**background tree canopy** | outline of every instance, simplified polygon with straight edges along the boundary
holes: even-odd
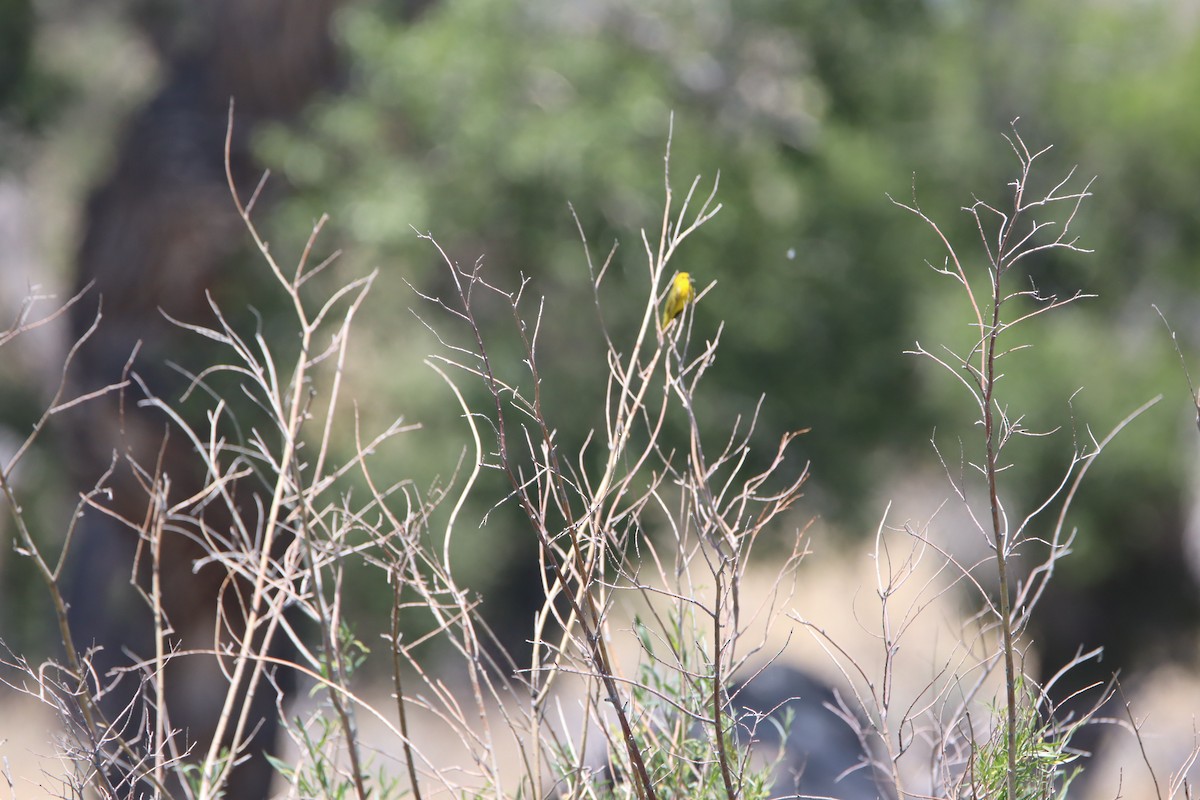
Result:
[[[720,215],[693,240],[682,258],[701,286],[717,283],[696,309],[695,336],[711,336],[723,322],[723,346],[701,410],[719,431],[762,406],[757,429],[765,459],[782,431],[811,428],[799,443],[814,472],[809,513],[829,516],[850,532],[870,530],[893,479],[935,461],[928,442],[934,428],[959,429],[970,412],[952,381],[903,351],[914,344],[963,341],[961,298],[925,266],[945,257],[932,231],[888,200],[918,202],[965,252],[977,253],[975,223],[959,209],[978,197],[1001,205],[1015,162],[1003,137],[1014,119],[1031,147],[1055,146],[1041,179],[1051,185],[1077,164],[1081,181],[1098,176],[1078,221],[1082,246],[1095,252],[1028,261],[1024,267],[1041,291],[1098,294],[1037,326],[1018,375],[1028,428],[1058,431],[1057,446],[1033,448],[1021,463],[1031,498],[1056,480],[1086,424],[1102,431],[1160,392],[1167,399],[1135,425],[1093,471],[1077,513],[1081,536],[1065,582],[1098,583],[1132,560],[1168,551],[1182,536],[1195,430],[1187,386],[1155,303],[1176,329],[1185,355],[1200,354],[1195,261],[1200,242],[1193,176],[1200,173],[1200,38],[1188,3],[882,2],[547,0],[441,0],[432,3],[349,3],[336,19],[346,67],[339,89],[311,107],[302,124],[263,131],[256,145],[284,199],[271,213],[277,250],[298,250],[316,216],[333,217],[322,247],[343,247],[342,275],[381,267],[380,286],[365,314],[368,343],[358,354],[354,386],[370,425],[401,415],[426,427],[383,456],[420,483],[452,473],[463,443],[462,421],[446,411],[446,390],[420,362],[433,342],[408,307],[423,308],[412,287],[435,296],[448,288],[434,253],[413,231],[430,232],[462,263],[480,259],[495,282],[512,285],[528,275],[530,302],[546,297],[541,344],[548,405],[564,442],[579,443],[600,420],[602,341],[574,211],[596,257],[620,243],[600,298],[605,322],[618,344],[631,334],[647,286],[639,229],[656,227],[663,198],[663,158],[673,114],[672,182],[682,192],[697,173],[719,182]],[[79,113],[106,90],[88,70],[72,43],[118,40],[142,55],[123,62],[152,71],[155,61],[131,30],[157,31],[159,4],[143,1],[73,20],[52,2],[28,28],[31,55],[2,77],[6,137],[39,156],[3,168],[65,203],[77,202],[80,179],[55,178],[51,164],[78,156]],[[57,119],[32,102],[49,75],[69,87]],[[47,246],[50,274],[63,275],[67,247]],[[137,91],[118,84],[108,113],[115,117]]]
[[[721,212],[686,256],[701,285],[718,282],[696,311],[699,333],[727,324],[708,411],[717,421],[752,412],[761,391],[766,393],[760,431],[767,444],[782,430],[811,426],[802,443],[819,485],[820,511],[860,524],[878,512],[862,506],[864,493],[915,458],[926,459],[934,420],[954,419],[960,404],[953,387],[901,352],[916,341],[953,341],[962,319],[955,295],[922,265],[944,257],[930,231],[887,199],[917,200],[964,249],[978,241],[970,217],[957,211],[976,197],[1002,203],[1015,162],[1002,136],[1014,119],[1032,147],[1055,146],[1043,180],[1056,182],[1077,164],[1082,180],[1099,175],[1079,220],[1082,246],[1095,251],[1025,265],[1041,290],[1099,295],[1050,322],[1028,357],[1045,366],[1028,394],[1029,412],[1044,429],[1069,421],[1066,400],[1078,387],[1074,418],[1102,428],[1159,391],[1170,398],[1113,459],[1164,502],[1179,495],[1188,400],[1179,366],[1152,302],[1187,335],[1196,222],[1187,199],[1200,115],[1186,101],[1197,78],[1195,36],[1170,3],[1129,10],[1107,4],[981,3],[625,3],[439,2],[411,20],[380,4],[348,6],[338,29],[350,58],[345,90],[313,110],[304,133],[280,130],[262,138],[262,150],[299,192],[280,217],[280,232],[302,230],[327,211],[346,246],[346,270],[381,265],[390,301],[411,306],[402,280],[436,292],[441,272],[412,229],[431,232],[461,261],[481,258],[492,275],[532,277],[531,293],[547,297],[543,356],[558,370],[547,388],[597,398],[595,321],[582,251],[568,202],[597,254],[620,242],[604,302],[607,323],[618,337],[632,326],[646,276],[638,229],[655,226],[663,192],[663,152],[673,112],[672,178],[678,192],[697,174],[720,177]],[[382,337],[425,352],[418,325],[396,316]],[[401,406],[420,407],[411,377],[392,369]],[[558,419],[565,435],[581,438],[595,419]],[[378,357],[414,365],[391,346]]]

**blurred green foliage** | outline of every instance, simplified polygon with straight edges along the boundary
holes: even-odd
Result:
[[[31,0],[3,0],[0,4],[0,107],[9,104],[12,96],[24,82],[27,73],[32,42],[33,12]]]
[[[1164,534],[1146,505],[1181,504],[1195,430],[1180,366],[1152,302],[1178,330],[1185,355],[1200,353],[1195,275],[1200,233],[1193,182],[1200,171],[1200,38],[1186,2],[913,1],[665,0],[440,0],[412,19],[395,2],[350,3],[337,22],[348,66],[340,90],[314,106],[300,130],[279,127],[261,136],[259,152],[293,191],[271,220],[276,252],[296,251],[317,216],[333,217],[322,248],[344,247],[340,277],[379,266],[383,274],[362,318],[352,376],[368,427],[401,415],[426,427],[387,450],[379,469],[391,475],[448,481],[467,437],[447,389],[420,362],[436,343],[408,307],[449,334],[451,321],[407,287],[442,297],[450,286],[434,252],[413,231],[430,232],[462,264],[481,258],[490,281],[513,288],[527,275],[526,311],[545,296],[540,353],[551,424],[568,452],[603,422],[603,342],[572,206],[597,261],[620,242],[601,294],[602,319],[619,347],[628,342],[650,289],[639,230],[656,240],[663,199],[663,159],[672,117],[671,180],[678,199],[698,173],[703,194],[719,174],[720,214],[686,245],[675,264],[714,286],[695,310],[695,337],[710,337],[723,325],[722,348],[699,410],[717,441],[766,394],[758,424],[758,452],[766,459],[783,430],[811,428],[798,445],[815,472],[810,512],[831,515],[855,530],[873,525],[886,477],[935,462],[927,441],[933,428],[948,451],[970,432],[972,408],[951,377],[902,351],[915,343],[962,342],[968,316],[956,288],[927,269],[946,255],[930,229],[888,200],[917,201],[980,271],[977,232],[962,208],[977,196],[1002,207],[1017,164],[1002,137],[1014,119],[1031,147],[1055,146],[1035,180],[1049,188],[1077,164],[1080,184],[1099,176],[1075,226],[1092,254],[1055,254],[1024,265],[1041,290],[1068,294],[1079,288],[1099,296],[1032,323],[1023,334],[1035,347],[1012,358],[1007,391],[1032,428],[1060,431],[1021,452],[1026,503],[1053,486],[1086,424],[1101,432],[1156,393],[1168,398],[1133,426],[1094,471],[1081,504],[1078,568],[1095,575],[1118,566],[1122,548],[1145,547]],[[496,307],[484,320],[497,362],[515,365],[519,355],[506,309]],[[497,479],[474,520],[505,490]]]
[[[951,380],[900,352],[915,341],[945,341],[968,320],[954,288],[922,266],[944,256],[930,230],[887,200],[916,198],[965,254],[978,257],[978,237],[961,207],[978,195],[1003,208],[1017,164],[1003,138],[1014,118],[1032,147],[1056,146],[1035,182],[1048,188],[1080,164],[1079,185],[1100,174],[1077,224],[1094,255],[1057,254],[1026,265],[1040,289],[1065,293],[1081,288],[1101,297],[1031,327],[1030,379],[1011,389],[1029,414],[1062,421],[1075,388],[1090,386],[1080,418],[1104,427],[1158,391],[1173,399],[1138,428],[1153,445],[1130,448],[1130,471],[1179,487],[1178,414],[1187,399],[1163,329],[1148,304],[1157,299],[1181,326],[1196,224],[1189,210],[1190,174],[1178,159],[1195,159],[1200,116],[1190,104],[1198,47],[1175,23],[1170,3],[1127,9],[1107,4],[988,3],[597,2],[565,5],[534,0],[445,0],[414,21],[399,21],[385,4],[351,5],[339,22],[350,64],[346,89],[314,111],[304,133],[278,130],[263,139],[262,150],[301,191],[277,223],[285,232],[328,210],[354,262],[383,264],[386,305],[420,305],[401,279],[436,294],[445,288],[436,260],[411,229],[429,232],[466,264],[481,257],[492,280],[516,286],[519,274],[533,277],[528,293],[546,297],[541,354],[549,391],[596,401],[559,406],[554,422],[572,442],[598,423],[603,376],[581,245],[566,204],[572,203],[595,254],[621,242],[602,300],[605,320],[619,342],[639,314],[648,285],[639,228],[655,236],[663,197],[663,156],[672,112],[671,179],[678,197],[695,174],[720,178],[721,214],[683,251],[677,265],[716,287],[697,308],[697,335],[707,336],[724,321],[723,346],[703,410],[719,432],[767,393],[758,427],[764,455],[782,430],[811,427],[800,446],[813,463],[818,510],[858,526],[878,512],[862,501],[890,469],[929,454],[925,442],[934,423],[959,431],[971,412]],[[390,340],[418,340],[395,378],[395,407],[423,410],[422,378],[407,371],[430,341],[389,315]],[[393,347],[379,357],[404,361]]]
[[[721,213],[684,249],[675,265],[716,286],[696,308],[696,336],[708,337],[724,322],[722,349],[700,410],[716,441],[766,393],[758,426],[758,452],[765,458],[782,430],[812,428],[799,445],[815,472],[810,512],[830,515],[852,530],[870,529],[887,476],[935,463],[927,441],[936,425],[942,448],[971,450],[972,404],[951,376],[903,351],[914,343],[962,342],[969,316],[957,288],[925,267],[946,256],[929,228],[888,201],[919,202],[983,278],[978,232],[962,208],[978,197],[1005,209],[1018,164],[1004,137],[1013,121],[1034,150],[1053,145],[1034,177],[1034,189],[1050,189],[1078,164],[1073,189],[1099,175],[1075,225],[1091,254],[1055,252],[1027,262],[1009,286],[1067,295],[1081,289],[1099,296],[1033,322],[1018,335],[1035,346],[1010,359],[1006,400],[1034,429],[1058,432],[1014,448],[1016,508],[1041,501],[1093,427],[1100,434],[1156,393],[1168,399],[1128,430],[1086,483],[1075,521],[1087,531],[1066,569],[1085,582],[1119,568],[1127,551],[1168,540],[1161,504],[1179,507],[1187,479],[1189,400],[1168,334],[1149,305],[1158,302],[1192,353],[1200,351],[1200,331],[1193,326],[1198,223],[1193,201],[1200,116],[1196,104],[1200,47],[1181,5],[1017,2],[590,2],[445,0],[414,21],[400,22],[383,3],[350,6],[339,22],[350,65],[346,89],[314,111],[304,132],[276,130],[261,147],[300,193],[277,222],[282,233],[327,210],[349,253],[347,269],[382,264],[384,306],[422,306],[402,280],[435,294],[446,289],[436,259],[410,227],[430,232],[464,264],[481,257],[491,280],[513,286],[530,275],[529,295],[546,297],[541,357],[554,424],[569,445],[600,424],[603,363],[582,248],[566,204],[576,212],[596,256],[621,243],[601,297],[605,320],[618,343],[636,323],[648,287],[639,229],[655,238],[663,196],[663,157],[672,113],[671,180],[678,197],[696,174],[719,179]],[[390,365],[389,391],[375,403],[428,423],[446,398],[416,366],[431,343],[412,322],[385,313],[388,347],[372,357]],[[398,466],[447,472],[446,443],[463,439],[435,420],[426,445],[396,455]],[[501,331],[509,324],[502,314],[487,323]]]
[[[601,299],[605,321],[618,343],[629,340],[649,290],[640,228],[656,241],[664,194],[663,159],[673,112],[671,179],[678,200],[698,173],[705,194],[719,171],[722,211],[683,252],[675,266],[717,286],[697,308],[697,336],[711,336],[723,319],[727,325],[706,413],[720,432],[753,411],[761,391],[767,393],[759,429],[765,458],[782,430],[813,427],[802,443],[835,509],[862,495],[873,476],[862,455],[880,443],[909,441],[929,428],[926,420],[894,413],[897,403],[912,409],[912,366],[898,355],[908,335],[906,302],[921,274],[889,263],[899,241],[917,242],[924,234],[890,206],[882,192],[909,182],[886,129],[907,111],[904,96],[878,91],[870,75],[898,63],[905,72],[923,69],[913,53],[922,15],[890,18],[885,6],[846,13],[836,4],[817,4],[800,14],[789,4],[597,4],[589,6],[511,2],[438,4],[413,24],[392,23],[378,5],[347,8],[340,28],[352,60],[350,88],[314,113],[308,136],[281,131],[264,139],[263,150],[304,193],[280,225],[282,231],[329,209],[357,258],[385,264],[384,291],[411,305],[399,277],[435,294],[444,279],[429,251],[408,226],[431,232],[463,263],[481,256],[492,280],[515,287],[520,273],[534,279],[528,293],[547,296],[541,354],[550,393],[595,401],[558,407],[572,417],[551,420],[574,443],[600,422],[604,359],[591,301],[583,249],[567,206],[571,203],[598,259],[615,239],[621,243]],[[887,24],[892,36],[871,37],[872,26]]]

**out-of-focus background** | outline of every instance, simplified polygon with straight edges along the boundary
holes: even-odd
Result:
[[[888,500],[929,500],[928,516],[947,493],[930,438],[956,457],[974,410],[955,380],[903,350],[965,341],[968,310],[958,288],[929,269],[946,256],[932,230],[888,199],[919,203],[978,270],[983,264],[973,220],[960,209],[978,198],[1003,208],[1018,163],[1004,135],[1016,129],[1033,150],[1049,147],[1033,183],[1046,191],[1076,167],[1076,189],[1097,177],[1073,226],[1086,253],[1058,252],[1024,262],[1018,288],[1096,295],[1030,324],[1022,334],[1032,346],[1011,359],[1008,396],[1029,429],[1058,432],[1013,447],[1009,503],[1027,509],[1054,486],[1089,427],[1102,433],[1150,397],[1165,397],[1123,434],[1088,475],[1070,522],[1080,532],[1031,635],[1047,664],[1061,663],[1082,647],[1107,647],[1098,675],[1118,670],[1152,688],[1160,671],[1184,687],[1194,670],[1200,605],[1195,537],[1196,411],[1165,317],[1187,362],[1200,374],[1200,4],[1187,0],[1134,3],[955,0],[837,2],[630,0],[397,0],[239,17],[236,3],[193,4],[168,0],[0,0],[0,311],[8,321],[30,293],[68,296],[105,253],[135,252],[149,266],[105,278],[111,297],[156,276],[199,304],[207,287],[231,313],[253,304],[269,336],[280,304],[225,199],[221,156],[228,96],[236,93],[238,175],[252,188],[261,169],[272,171],[258,217],[283,264],[297,258],[317,216],[329,214],[317,255],[342,250],[330,277],[381,271],[361,319],[350,379],[367,428],[401,415],[424,426],[382,452],[375,471],[426,485],[452,474],[464,444],[461,418],[448,412],[444,387],[421,361],[436,343],[409,309],[446,289],[446,272],[417,232],[431,232],[456,260],[482,260],[489,277],[546,299],[540,347],[546,405],[568,451],[601,422],[604,350],[575,214],[597,258],[620,243],[599,299],[618,348],[643,310],[647,271],[639,230],[656,231],[662,208],[664,154],[672,121],[671,176],[678,193],[698,174],[719,179],[720,212],[679,255],[701,286],[717,283],[695,310],[695,336],[723,327],[721,352],[700,399],[716,433],[758,411],[759,452],[767,459],[781,432],[810,427],[797,444],[813,475],[801,517],[821,519],[821,549],[846,554],[863,549]],[[0,448],[24,436],[53,391],[72,330],[60,324],[0,351]],[[53,428],[18,476],[39,535],[49,549],[61,542],[76,489],[66,436]],[[0,554],[0,639],[33,658],[55,648],[45,596],[6,534]],[[170,166],[182,201],[148,198],[169,230],[176,211],[202,267],[156,261],[135,220],[121,216],[123,177]],[[520,592],[532,540],[474,562],[463,552],[464,576],[486,596],[500,631],[529,617]],[[514,520],[495,512],[492,536],[523,542]],[[382,585],[354,596],[366,615],[387,601]],[[491,483],[471,512],[476,523],[504,490]],[[169,304],[157,293],[130,314]],[[288,30],[301,44],[272,50]]]

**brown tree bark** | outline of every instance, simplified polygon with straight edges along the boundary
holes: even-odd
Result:
[[[166,363],[186,363],[198,337],[180,329],[165,317],[203,325],[213,322],[206,295],[237,291],[237,275],[226,268],[247,241],[225,183],[224,144],[230,99],[237,103],[231,167],[242,191],[250,192],[258,181],[260,170],[248,142],[263,121],[289,121],[335,76],[335,52],[328,28],[338,1],[222,0],[190,7],[184,35],[176,36],[161,91],[128,123],[111,174],[89,198],[77,263],[77,288],[92,287],[73,311],[73,331],[79,337],[101,311],[100,326],[82,347],[71,377],[80,392],[120,381],[134,350],[133,368],[159,398],[176,399],[188,381]],[[190,446],[178,432],[170,435],[163,413],[137,405],[142,393],[132,386],[124,394],[81,405],[65,420],[70,462],[80,492],[89,491],[115,462],[105,503],[112,515],[93,509],[82,518],[73,548],[69,593],[72,624],[79,647],[101,646],[95,658],[102,686],[115,669],[154,654],[151,613],[130,582],[131,574],[145,588],[149,573],[149,554],[139,553],[137,524],[148,517],[148,493],[132,464],[170,475],[172,500],[189,497],[201,488],[203,476]],[[238,619],[225,569],[215,563],[194,571],[200,549],[184,535],[173,533],[163,538],[163,609],[172,628],[171,643],[183,649],[213,649],[218,602]],[[212,656],[188,656],[170,661],[166,683],[170,722],[202,754],[211,739],[227,684]],[[274,696],[261,691],[254,712],[261,721],[252,756],[235,770],[226,798],[244,800],[266,797],[272,772],[263,755],[273,747],[276,734]],[[149,718],[141,716],[146,689],[135,674],[127,674],[104,695],[102,707],[129,739],[146,729]],[[121,796],[136,796],[147,789],[118,770],[109,776]],[[230,520],[213,508],[205,512],[205,524],[228,528]],[[241,506],[251,515],[255,505],[247,499]],[[124,526],[112,514],[136,524]]]

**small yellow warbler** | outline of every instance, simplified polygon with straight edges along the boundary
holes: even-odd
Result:
[[[695,298],[695,286],[688,272],[680,272],[674,277],[663,307],[662,322],[664,330],[671,321],[682,313],[688,302]]]

